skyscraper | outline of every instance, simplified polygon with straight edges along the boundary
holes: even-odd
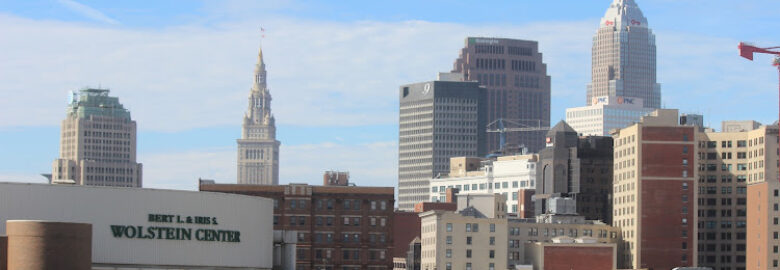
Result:
[[[656,52],[655,37],[648,25],[647,20],[644,16],[634,0],[614,0],[601,20],[599,28],[593,39],[592,56],[592,81],[588,86],[586,102],[589,106],[595,103],[594,99],[601,97],[612,97],[641,98],[644,102],[644,107],[651,108],[660,108],[661,102],[660,84],[656,83]]]
[[[400,88],[399,151],[398,176],[398,205],[400,210],[412,211],[415,204],[428,200],[430,179],[449,172],[450,158],[460,156],[482,156],[486,153],[484,149],[485,103],[485,88],[473,81],[465,82],[459,78],[450,80],[441,80],[404,85]]]
[[[52,183],[68,183],[81,185],[130,187],[142,187],[142,164],[136,162],[136,122],[131,119],[130,113],[119,101],[117,97],[110,97],[108,89],[99,89],[85,88],[76,93],[72,93],[66,116],[61,125],[60,157],[53,162]]]
[[[550,127],[550,77],[546,73],[546,66],[542,60],[542,55],[538,50],[538,43],[534,41],[502,38],[490,38],[468,37],[465,44],[454,64],[453,72],[462,73],[465,80],[477,81],[487,88],[487,124],[500,118],[513,120],[526,127]],[[506,143],[513,145],[524,145],[530,152],[535,152],[544,147],[544,131],[527,131],[506,133]],[[486,149],[490,152],[501,149],[498,133],[492,133],[487,136]]]
[[[261,48],[258,55],[258,60],[254,73],[254,81],[248,99],[248,108],[243,121],[241,139],[237,140],[238,147],[237,160],[237,182],[241,184],[278,185],[279,163],[279,148],[280,142],[275,139],[276,131],[274,117],[271,113],[271,96],[266,83],[266,71]]]

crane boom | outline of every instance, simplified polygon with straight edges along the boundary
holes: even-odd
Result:
[[[549,130],[551,128],[548,126],[542,126],[541,120],[537,119],[508,119],[498,118],[492,122],[487,125],[486,132],[491,133],[499,133],[499,151],[503,151],[505,147],[506,143],[506,132],[520,132],[543,131]],[[510,124],[517,127],[507,127],[507,124]],[[526,122],[525,124],[521,122]],[[494,126],[497,127],[490,128]]]
[[[780,46],[762,48],[747,44],[743,42],[739,42],[738,48],[740,52],[740,56],[752,61],[753,59],[753,54],[756,53],[772,54],[776,56],[773,61],[773,65],[778,69],[779,78],[780,80]],[[780,98],[778,101],[778,108],[780,108]],[[780,120],[780,115],[778,115],[778,119]],[[780,88],[778,92],[780,96]],[[780,178],[777,180],[780,181]]]

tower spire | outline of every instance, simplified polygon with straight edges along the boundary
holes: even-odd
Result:
[[[262,44],[259,50],[257,63],[255,69],[254,75],[255,79],[253,87],[253,91],[263,91],[267,88],[266,79],[266,70],[264,62],[262,48]]]

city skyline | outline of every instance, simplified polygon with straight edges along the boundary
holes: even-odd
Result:
[[[120,9],[132,8],[62,0],[46,9],[27,11],[22,4],[3,5],[0,12],[0,34],[12,41],[0,47],[15,54],[0,55],[0,91],[14,94],[0,102],[0,148],[11,154],[0,154],[0,181],[46,181],[36,174],[50,171],[51,160],[57,156],[59,126],[67,92],[86,86],[110,88],[135,115],[139,127],[139,162],[144,163],[144,186],[195,189],[197,176],[228,183],[235,180],[235,139],[241,128],[237,120],[244,111],[246,88],[260,37],[259,26],[267,28],[267,38],[262,41],[275,77],[268,82],[274,90],[274,107],[282,150],[280,183],[299,182],[317,183],[322,170],[335,169],[351,171],[355,181],[364,185],[396,186],[397,85],[427,80],[440,71],[447,71],[466,36],[488,36],[538,40],[552,79],[551,123],[564,118],[564,108],[584,105],[581,97],[589,78],[591,38],[609,1],[569,2],[574,8],[555,14],[557,9],[525,3],[541,11],[527,20],[514,20],[503,14],[458,20],[444,15],[387,15],[397,11],[369,11],[365,17],[354,15],[325,18],[297,10],[293,2],[270,8],[269,20],[230,12],[230,4],[206,4],[198,8],[216,10],[203,21],[180,14],[169,14],[160,6],[150,8],[156,16],[177,18],[165,21],[117,17]],[[776,10],[760,5],[769,1],[746,2],[744,7],[728,9],[726,1],[701,6],[667,1],[638,1],[646,17],[651,18],[658,45],[658,81],[662,83],[665,106],[687,113],[702,113],[710,126],[718,128],[720,120],[754,119],[766,124],[774,121],[776,76],[767,56],[750,63],[739,58],[735,45],[741,40],[772,46],[780,42],[769,34],[779,23],[752,24],[746,17],[756,15],[755,22],[764,14],[776,14]],[[756,99],[748,108],[725,109],[732,99]],[[345,158],[336,160],[309,154],[320,152]],[[668,22],[687,14],[682,25]],[[12,117],[23,111],[31,113],[29,118]],[[693,8],[720,11],[693,13]],[[703,18],[729,16],[732,20]],[[694,27],[709,26],[710,33]],[[190,170],[189,162],[203,169]],[[182,166],[163,166],[164,161]],[[87,46],[88,52],[74,51]]]

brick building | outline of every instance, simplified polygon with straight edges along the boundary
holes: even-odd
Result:
[[[335,270],[392,269],[392,252],[394,244],[393,226],[394,220],[394,187],[320,186],[311,186],[306,184],[268,185],[213,184],[202,181],[199,187],[200,191],[232,193],[270,198],[274,200],[274,230],[297,231],[298,239],[296,255],[296,270]]]
[[[587,238],[576,239],[564,237],[554,238],[552,243],[546,242],[533,242],[525,243],[526,247],[527,256],[533,263],[533,270],[580,270],[603,269],[617,269],[616,243],[610,243],[586,242]]]
[[[695,158],[697,151],[696,135],[698,131],[698,127],[677,125],[678,110],[670,110],[660,109],[642,118],[641,122],[614,132],[614,171],[613,226],[621,228],[623,243],[619,250],[623,254],[621,259],[623,268],[631,268],[670,269],[683,266],[696,266],[697,208],[697,190]]]

